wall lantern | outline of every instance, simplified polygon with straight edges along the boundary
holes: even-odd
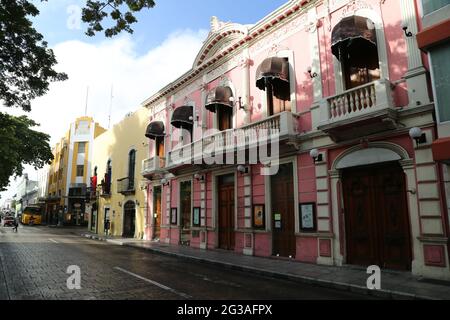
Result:
[[[242,97],[238,97],[238,99],[239,100],[235,101],[234,97],[231,96],[229,99],[230,102],[233,106],[238,105],[239,107],[239,109],[245,110],[245,106],[242,103]]]
[[[417,127],[414,127],[410,129],[409,133],[410,137],[416,141],[416,146],[418,147],[420,144],[425,143],[427,142],[425,133],[423,133],[421,129]]]
[[[197,173],[196,174],[195,172],[194,177],[197,181],[203,181],[205,180],[205,176],[201,174]]]
[[[140,206],[140,203],[136,198],[135,203],[137,206]]]
[[[169,180],[166,178],[162,178],[160,181],[160,183],[164,186],[170,185],[169,184]]]
[[[310,152],[310,157],[313,159],[314,163],[315,163],[323,161],[323,155],[320,153],[319,153],[318,149],[312,149]]]
[[[402,28],[404,32],[406,37],[411,37],[413,36],[412,32],[406,30],[408,30],[408,25],[405,23],[403,23],[402,26]]]
[[[119,200],[118,205],[120,208],[122,205],[122,204]]]
[[[247,174],[249,171],[249,170],[248,166],[240,165],[237,166],[237,171],[243,174]]]
[[[312,79],[318,76],[319,75],[315,72],[313,72],[311,67],[308,67],[307,70],[308,74],[309,74],[311,79]]]

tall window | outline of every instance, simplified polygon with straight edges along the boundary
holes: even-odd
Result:
[[[379,61],[377,47],[369,42],[365,41],[357,45],[341,48],[340,59],[344,76],[346,90],[348,90],[380,79],[380,74]]]
[[[450,4],[450,0],[422,0],[423,5],[423,9],[424,15],[426,15],[435,11],[445,6]]]
[[[108,160],[106,168],[106,171],[104,180],[103,193],[106,194],[111,194],[111,190],[112,172],[112,167],[111,160]]]
[[[79,142],[78,145],[78,153],[80,154],[85,153],[86,143],[87,142]]]
[[[156,156],[162,158],[165,156],[164,141],[164,137],[156,137],[155,142],[156,152]]]
[[[435,89],[435,97],[439,123],[440,122],[445,122],[450,121],[450,109],[449,105],[450,97],[450,59],[449,61],[450,53],[450,42],[434,47],[430,51],[430,57],[433,77],[433,81]]]
[[[290,66],[288,58],[276,57],[271,57],[265,59],[258,67],[256,73],[256,85],[260,90],[264,90],[266,92],[267,114],[269,116],[285,111],[291,111],[290,90]]]
[[[228,107],[220,107],[222,108],[217,108],[217,109],[218,129],[221,131],[225,130],[230,129],[233,127],[232,123],[233,109]]]
[[[129,186],[129,190],[133,189],[134,187],[135,166],[136,164],[136,150],[131,150],[129,153],[129,158],[128,163],[129,165],[128,170]]]
[[[333,29],[332,34],[332,52],[341,64],[345,89],[348,90],[380,79],[380,71],[375,24],[370,19],[359,16],[351,16],[343,18]]]
[[[77,165],[76,174],[77,177],[83,177],[84,175],[84,165]]]

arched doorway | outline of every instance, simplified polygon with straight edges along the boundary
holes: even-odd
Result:
[[[135,222],[136,218],[135,213],[135,204],[133,201],[129,201],[125,203],[124,208],[124,212],[123,233],[123,237],[134,237],[135,231]]]
[[[407,153],[393,145],[387,144],[383,145],[374,143],[370,148],[355,147],[348,150],[335,160],[333,168],[339,170],[341,179],[341,192],[343,207],[343,218],[344,235],[341,241],[345,241],[345,259],[348,264],[363,265],[361,266],[376,265],[382,268],[404,270],[410,270],[412,265],[412,245],[410,219],[408,208],[406,175],[400,163],[404,160],[409,158]]]
[[[377,265],[382,268],[406,270],[411,270],[411,251],[409,221],[406,197],[405,176],[403,171],[398,162],[389,162],[380,164],[344,169],[342,175],[347,251],[347,260],[348,264],[365,265]]]

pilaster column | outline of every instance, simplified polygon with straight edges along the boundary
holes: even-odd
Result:
[[[207,93],[208,86],[206,73],[202,78],[202,84],[200,89],[201,91],[201,112],[202,126],[201,124],[202,132],[202,137],[207,127],[207,110],[203,107],[205,103],[207,97],[208,91]]]
[[[249,52],[248,48],[243,50],[242,58],[239,64],[241,68],[242,72],[242,103],[245,107],[245,111],[244,122],[246,124],[250,123],[251,110],[250,109],[250,67],[251,61],[249,57]]]
[[[317,16],[316,7],[312,7],[308,12],[308,25],[307,29],[309,32],[310,49],[310,53],[312,60],[311,69],[313,73],[317,73],[317,76],[311,79],[313,85],[313,89],[314,103],[319,101],[322,97],[322,87],[321,68],[320,59],[319,42],[317,26]],[[302,70],[299,71],[302,72]]]
[[[426,70],[423,66],[421,54],[416,38],[416,34],[418,33],[417,20],[414,1],[408,0],[400,0],[401,9],[402,23],[407,26],[409,31],[414,35],[410,37],[405,37],[407,49],[408,65],[408,70],[403,77],[406,79],[408,91],[409,103],[411,107],[430,103],[426,75]]]
[[[331,213],[333,224],[333,232],[334,236],[332,249],[333,251],[334,264],[340,266],[342,265],[344,260],[343,253],[341,250],[341,233],[343,219],[340,218],[343,214],[342,209],[342,205],[341,201],[342,197],[340,185],[341,177],[341,172],[338,170],[330,170],[329,173],[330,180],[331,198],[332,199],[331,208],[332,212]]]

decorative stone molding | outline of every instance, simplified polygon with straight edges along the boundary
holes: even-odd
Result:
[[[346,6],[342,11],[342,17],[345,17],[353,15],[357,12],[356,11],[363,9],[373,9],[371,8],[373,7],[364,1],[358,0],[354,0],[349,3]]]
[[[397,160],[410,160],[410,157],[407,151],[402,147],[396,144],[388,142],[371,142],[368,144],[368,148],[372,148],[385,149],[392,151],[398,155],[400,159]],[[332,171],[337,170],[339,164],[343,158],[355,152],[364,149],[368,149],[364,146],[360,144],[348,149],[342,152],[334,161],[332,165]]]
[[[185,97],[189,95],[198,89],[202,83],[202,79],[200,78],[201,79],[197,79],[193,82],[179,91],[175,92],[174,97],[174,101],[176,101]]]
[[[285,39],[300,31],[305,29],[307,25],[307,16],[308,15],[304,14],[298,17],[297,17],[288,23],[284,26],[275,31],[263,39],[259,39],[259,41],[250,47],[250,55],[252,56],[256,55],[261,52],[270,48],[275,44],[280,42]]]

